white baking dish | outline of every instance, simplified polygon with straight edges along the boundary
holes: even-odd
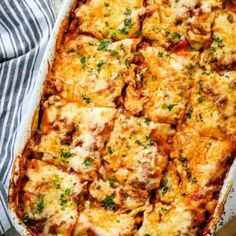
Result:
[[[47,75],[49,69],[49,65],[51,65],[55,55],[58,40],[60,36],[63,31],[63,26],[67,24],[70,13],[74,6],[74,0],[65,0],[56,22],[46,49],[40,68],[38,73],[37,82],[34,88],[28,110],[24,117],[20,127],[18,133],[16,140],[15,155],[15,161],[13,169],[11,178],[11,182],[9,190],[9,210],[13,225],[20,235],[24,236],[31,235],[27,227],[18,217],[15,210],[14,187],[19,177],[20,156],[31,134],[33,127],[32,128],[33,119],[37,113],[42,93],[43,87],[43,83]],[[215,212],[211,221],[209,225],[209,234],[207,235],[212,235],[215,231],[222,214],[224,205],[226,201],[228,195],[232,186],[233,180],[236,176],[236,162],[233,163],[223,185]]]

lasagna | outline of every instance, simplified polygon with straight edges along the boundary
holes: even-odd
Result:
[[[19,178],[16,182],[12,182],[15,211],[31,235],[92,236],[150,236],[207,235],[225,177],[235,157],[236,148],[236,3],[232,0],[130,0],[87,0],[77,1],[59,41],[55,57],[44,83],[39,110],[35,115],[34,128],[20,158]]]

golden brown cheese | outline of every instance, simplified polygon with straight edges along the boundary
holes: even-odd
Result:
[[[179,49],[188,47],[188,44],[183,42],[187,39],[190,44],[192,48],[199,49],[203,47],[205,43],[209,41],[211,36],[211,26],[214,19],[214,12],[212,8],[220,5],[220,1],[198,1],[196,0],[192,1],[180,0],[178,1],[173,0],[169,1],[149,1],[148,13],[144,20],[143,25],[143,36],[149,39],[154,40],[161,46],[166,47],[177,45]]]
[[[140,25],[139,16],[143,14],[145,10],[143,7],[143,0],[124,1],[126,0],[112,0],[108,1],[104,0],[90,0],[87,4],[81,5],[76,11],[76,15],[79,19],[79,29],[83,32],[89,33],[98,38],[111,38],[116,39],[133,38],[139,36],[140,29]]]
[[[114,204],[113,208],[117,210],[119,209],[121,212],[138,209],[137,208],[145,205],[148,200],[148,191],[135,188],[134,188],[130,186],[123,186],[118,183],[115,179],[110,178],[106,181],[105,181],[101,179],[94,180],[92,184],[90,185],[89,190],[90,195],[94,200],[95,198],[98,203],[102,203],[105,199],[110,198],[112,199]]]
[[[182,182],[171,182],[176,186],[169,188],[169,181],[170,177],[164,177],[165,185],[162,185],[162,192],[159,193],[163,195],[162,200],[166,197],[163,193],[163,189],[166,192],[167,202],[169,197],[168,192],[174,190],[176,197],[182,198],[181,202],[185,202],[187,208],[196,211],[197,223],[201,222],[205,222],[208,220],[206,212],[208,212],[208,216],[213,214],[217,201],[217,196],[219,184],[222,184],[225,174],[229,167],[234,157],[231,153],[235,152],[233,145],[227,141],[222,141],[207,137],[202,137],[193,129],[186,128],[176,133],[175,140],[174,151],[170,154],[176,164],[176,170]]]
[[[23,197],[24,201],[24,218],[37,224],[36,222],[41,222],[42,228],[42,235],[55,235],[55,233],[62,236],[71,234],[78,215],[77,210],[77,205],[76,201],[83,190],[85,184],[82,183],[78,175],[66,173],[52,165],[45,164],[44,162],[37,160],[32,160],[29,164],[26,174],[29,180],[24,187],[23,191],[24,191]]]
[[[121,96],[121,92],[124,85],[132,76],[132,67],[130,63],[133,57],[132,50],[138,42],[138,40],[132,39],[126,39],[113,43],[109,40],[100,40],[84,35],[80,35],[72,39],[69,37],[66,39],[65,46],[57,56],[54,69],[54,73],[52,77],[56,87],[62,97],[68,101],[73,101],[85,106],[94,106],[113,107],[115,106],[114,102]]]
[[[182,119],[189,94],[190,86],[192,82],[192,74],[197,66],[196,61],[198,57],[198,52],[183,52],[176,54],[171,54],[161,47],[149,47],[149,46],[141,50],[141,52],[145,60],[140,67],[140,70],[136,77],[137,84],[141,84],[142,88],[138,90],[132,84],[127,90],[127,95],[125,103],[125,107],[133,114],[140,112],[144,113],[144,116],[155,122],[174,123],[172,124],[178,123]],[[132,85],[136,91],[136,96],[133,96]],[[141,100],[143,102],[143,106],[139,105]],[[137,97],[138,93],[140,97]]]
[[[162,130],[162,126],[169,126],[167,125],[159,125],[144,119],[129,117],[120,114],[115,122],[114,128],[111,134],[110,139],[106,146],[106,155],[102,158],[105,162],[105,174],[111,176],[120,183],[150,190],[158,187],[159,185],[162,174],[167,162],[167,156],[164,149],[156,144],[154,140],[159,130]]]
[[[168,163],[167,170],[164,174],[160,187],[161,187],[158,191],[158,196],[162,202],[166,203],[170,203],[174,201],[178,195],[179,194],[181,194],[180,187],[181,179],[179,173],[178,174],[176,163],[172,161],[169,161]]]
[[[136,236],[150,235],[153,236],[169,236],[186,235],[193,236],[197,234],[193,228],[192,229],[194,218],[191,212],[187,210],[179,203],[173,206],[167,205],[160,203],[158,203],[153,206],[149,206],[144,213],[144,218],[143,223],[141,227],[135,235]]]
[[[83,174],[83,178],[92,178],[94,173],[100,165],[100,160],[101,156],[100,151],[102,150],[112,128],[114,119],[116,114],[116,110],[112,108],[91,108],[81,107],[75,103],[68,103],[59,107],[57,107],[56,103],[51,101],[56,97],[51,97],[48,102],[45,103],[44,118],[45,121],[42,129],[43,133],[39,144],[33,146],[33,150],[40,153],[43,153],[42,160],[66,167],[68,170],[72,169],[77,172]]]
[[[105,210],[102,208],[96,207],[86,208],[86,209],[80,213],[74,232],[73,236],[87,236],[91,235],[112,236],[120,236],[133,235],[135,228],[135,221],[132,215],[113,212],[114,211]]]
[[[213,63],[213,66],[220,66],[227,67],[232,66],[232,64],[236,62],[236,50],[235,52],[236,44],[236,17],[235,12],[228,10],[220,10],[215,14],[217,14],[212,28],[212,42],[209,48],[204,51],[201,57],[201,64],[209,69],[210,67],[209,63]]]
[[[195,79],[191,93],[191,95],[186,111],[186,122],[187,126],[194,128],[199,131],[202,135],[207,136],[218,138],[235,137],[236,131],[236,118],[235,114],[236,108],[236,72],[225,72],[220,75],[217,73],[209,71],[200,71],[195,75]]]

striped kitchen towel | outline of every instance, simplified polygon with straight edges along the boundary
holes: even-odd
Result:
[[[7,192],[10,174],[13,161],[14,145],[17,129],[27,107],[27,102],[30,98],[30,92],[34,86],[38,69],[42,58],[43,53],[55,20],[52,0],[0,0],[0,235],[4,234],[11,226],[10,220],[7,213]]]

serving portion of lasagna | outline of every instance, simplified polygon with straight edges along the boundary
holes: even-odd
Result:
[[[224,0],[130,0],[87,0],[77,2],[65,29],[52,65],[45,81],[36,127],[28,141],[20,160],[20,178],[13,188],[15,192],[15,210],[32,235],[105,236],[155,236],[206,235],[209,231],[209,226],[214,214],[223,182],[235,156],[236,149],[236,1]]]

